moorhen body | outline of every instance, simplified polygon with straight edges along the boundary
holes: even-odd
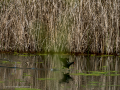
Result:
[[[61,58],[61,62],[62,61],[64,65],[63,66],[69,69],[70,65],[74,64],[74,62],[69,62],[69,59],[67,58]]]

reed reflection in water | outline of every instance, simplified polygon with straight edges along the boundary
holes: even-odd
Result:
[[[116,56],[82,56],[62,55],[40,55],[26,56],[7,54],[0,54],[0,89],[9,89],[13,90],[15,88],[31,88],[45,90],[86,90],[84,89],[93,90],[110,90],[108,89],[115,90],[119,90],[120,84],[120,80],[119,82],[120,76],[120,67],[119,62],[120,64],[120,58]],[[69,69],[64,67],[64,66],[63,62],[61,62],[60,58],[68,58],[69,60],[69,62],[75,62],[75,64],[72,64]]]

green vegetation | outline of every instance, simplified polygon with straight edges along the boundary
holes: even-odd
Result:
[[[23,75],[26,76],[33,76],[31,75]]]
[[[0,81],[0,83],[4,83],[4,81]]]
[[[3,64],[9,63],[9,61],[2,61]]]
[[[120,76],[120,74],[116,74],[116,72],[114,71],[106,72],[94,71],[89,71],[89,73],[73,73],[70,75],[76,75],[89,76],[99,76],[103,75],[108,76]]]

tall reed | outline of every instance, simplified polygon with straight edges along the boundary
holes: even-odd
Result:
[[[31,51],[44,52],[77,52],[86,53],[90,52],[95,53],[116,53],[120,52],[120,47],[119,43],[120,41],[120,37],[119,33],[120,27],[119,22],[120,24],[120,1],[118,0],[39,0],[41,1],[35,0],[0,0],[0,50],[3,51],[28,51],[33,52]]]

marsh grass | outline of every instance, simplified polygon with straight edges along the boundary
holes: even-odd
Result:
[[[102,0],[52,0],[54,1],[48,0],[39,0],[41,1],[33,0],[0,0],[0,51],[22,51],[27,52],[25,51],[34,52],[32,51],[41,52],[67,52],[94,53],[108,53],[106,54],[120,52],[120,46],[119,41],[120,43],[120,37],[119,33],[120,27],[119,22],[120,24],[120,1],[118,0],[108,0],[110,1]]]

